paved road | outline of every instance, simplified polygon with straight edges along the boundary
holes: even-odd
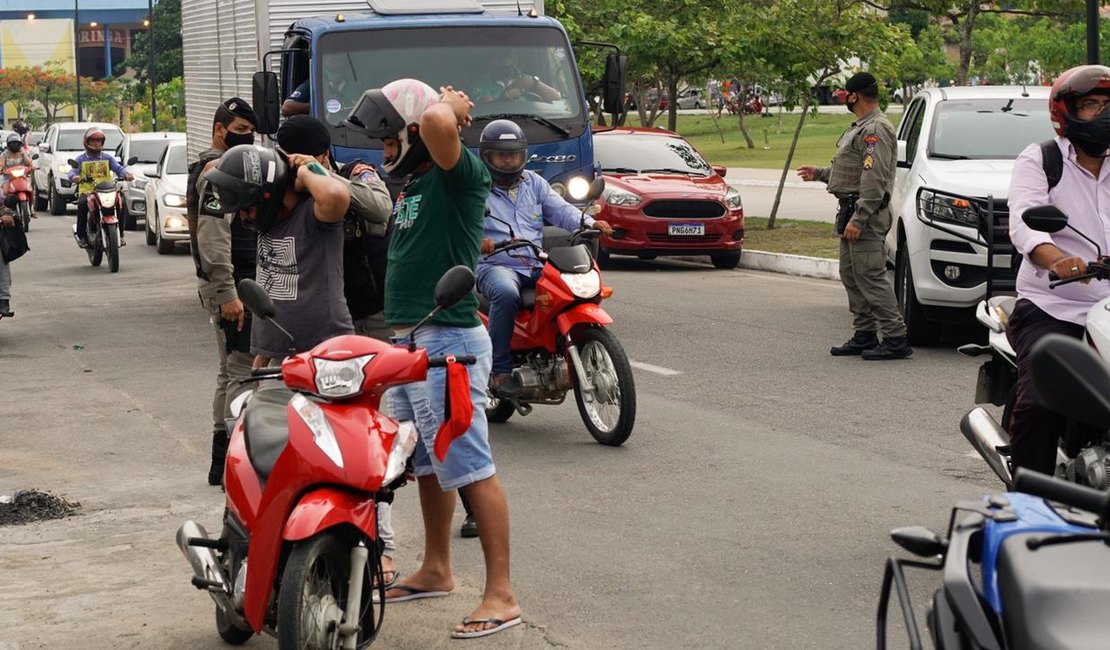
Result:
[[[572,404],[546,408],[493,429],[492,440],[512,510],[514,579],[529,625],[483,642],[483,648],[861,648],[871,643],[873,615],[890,528],[913,523],[942,528],[950,503],[998,487],[963,443],[955,424],[970,404],[977,365],[948,349],[919,350],[910,361],[881,364],[829,357],[827,348],[850,334],[843,290],[836,283],[662,261],[617,260],[605,278],[617,291],[606,305],[631,359],[679,374],[637,369],[639,424],[626,446],[610,450],[590,441]],[[172,542],[180,521],[192,517],[215,529],[222,511],[222,493],[204,484],[208,451],[207,411],[214,364],[205,317],[196,303],[188,255],[159,256],[132,232],[117,276],[89,266],[67,235],[71,219],[42,216],[33,225],[30,255],[14,264],[14,319],[0,321],[0,360],[6,393],[0,408],[0,494],[28,487],[57,491],[84,504],[81,517],[0,530],[0,648],[220,648],[208,600],[189,585],[189,569]],[[460,588],[449,599],[394,606],[388,613],[380,647],[416,649],[457,647],[446,631],[476,603],[482,576],[478,542],[457,539],[454,559]],[[405,489],[395,505],[403,571],[411,571],[420,554],[416,490]],[[255,639],[248,648],[275,648],[273,639]],[[929,584],[914,590],[923,606]]]

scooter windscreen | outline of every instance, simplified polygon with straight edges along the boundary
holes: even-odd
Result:
[[[593,261],[586,244],[577,244],[579,245],[552,248],[548,251],[549,261],[558,270],[565,273],[585,273],[593,269]]]

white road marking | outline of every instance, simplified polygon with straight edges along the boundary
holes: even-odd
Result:
[[[642,362],[634,361],[630,361],[631,366],[642,370],[665,376],[674,376],[683,374],[683,372]]]

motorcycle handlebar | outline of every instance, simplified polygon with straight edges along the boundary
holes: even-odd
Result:
[[[1054,478],[1040,473],[1019,468],[1016,473],[1013,487],[1014,491],[1023,492],[1061,503],[1094,513],[1104,517],[1110,510],[1110,493]]]
[[[435,357],[428,357],[428,367],[446,367],[452,357],[448,356],[437,356]],[[476,363],[476,357],[473,355],[454,355],[454,361],[461,364],[470,365]]]
[[[1088,272],[1082,275],[1064,279],[1060,279],[1056,273],[1049,271],[1048,275],[1050,282],[1050,288],[1054,288],[1065,284],[1092,279],[1106,279],[1110,278],[1110,267],[1104,261],[1089,261],[1087,265]]]

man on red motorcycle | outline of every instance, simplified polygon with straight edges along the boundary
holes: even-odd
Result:
[[[85,151],[75,159],[78,165],[76,169],[71,169],[67,177],[73,182],[77,182],[77,229],[76,236],[78,244],[81,248],[87,248],[88,193],[92,192],[98,184],[119,177],[129,181],[134,179],[133,175],[125,169],[113,155],[103,152],[106,137],[103,131],[97,127],[91,127],[84,132]],[[119,224],[121,246],[125,245],[122,220]]]
[[[484,225],[481,260],[477,272],[477,289],[491,301],[488,326],[493,349],[492,371],[489,384],[494,393],[503,397],[514,397],[523,390],[512,374],[511,341],[515,316],[521,305],[521,289],[535,286],[544,266],[529,247],[491,255],[495,242],[515,238],[542,245],[544,222],[573,232],[580,227],[582,212],[556,194],[542,176],[525,169],[527,140],[521,127],[509,119],[491,121],[481,133],[479,153],[494,182],[486,202],[487,214]],[[586,216],[585,225],[594,227],[609,235],[613,233],[610,224]]]

